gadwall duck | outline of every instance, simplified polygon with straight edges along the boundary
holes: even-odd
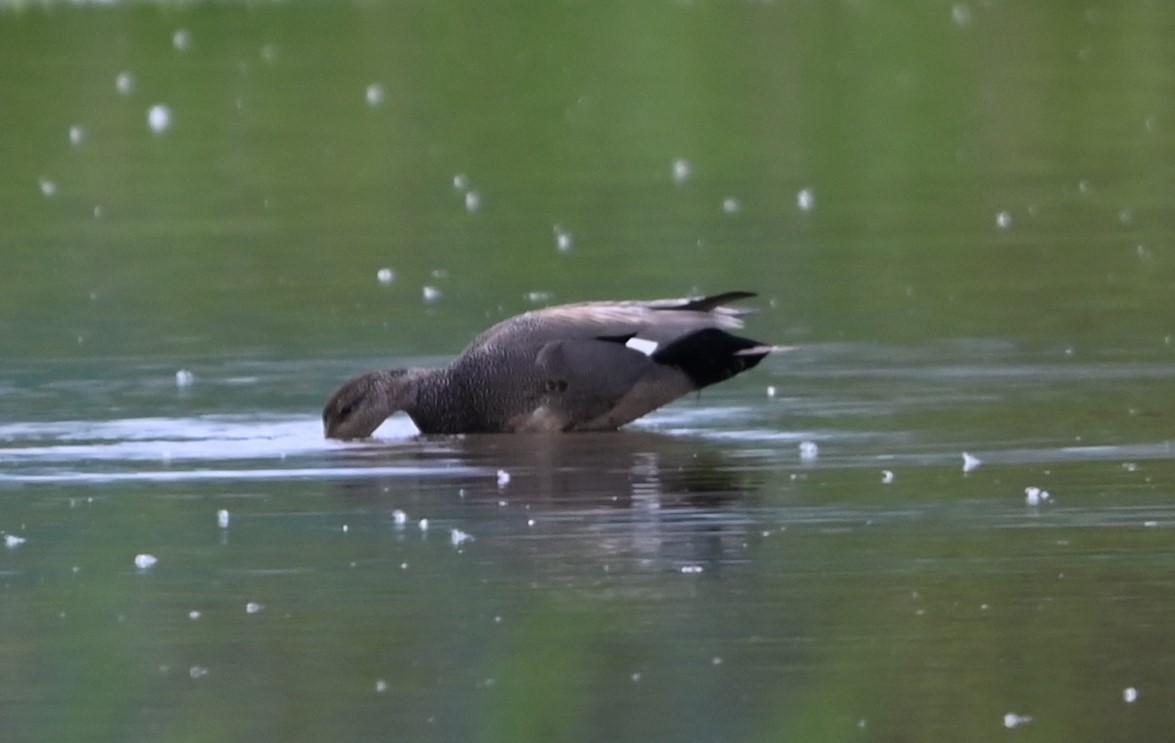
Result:
[[[730,292],[702,298],[580,303],[538,309],[502,321],[481,334],[452,363],[440,368],[385,369],[360,375],[345,382],[328,400],[322,414],[326,438],[353,439],[368,437],[393,413],[404,410],[423,434],[614,430],[684,395],[729,378],[756,365],[777,347],[734,335],[727,330],[741,328],[747,311],[728,307],[728,303],[755,296],[749,292]]]

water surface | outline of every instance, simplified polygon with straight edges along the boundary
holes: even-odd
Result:
[[[1175,238],[1168,153],[1175,144],[1173,9],[1147,1],[1077,8],[1065,3],[567,3],[540,11],[460,3],[2,5],[0,12],[0,579],[0,725],[7,740],[978,740],[1160,740],[1170,730],[1175,596],[1173,465]],[[399,416],[362,444],[323,441],[318,410],[341,379],[385,364],[439,364],[492,322],[542,304],[586,299],[672,296],[740,289],[760,292],[746,334],[797,349],[611,435],[421,437]]]

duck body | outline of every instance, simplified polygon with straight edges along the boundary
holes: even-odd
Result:
[[[441,368],[389,369],[362,374],[347,381],[333,394],[323,410],[324,434],[329,438],[366,438],[389,416],[402,409],[424,434],[587,431],[613,430],[684,395],[729,378],[756,365],[777,348],[727,332],[741,327],[744,311],[726,305],[755,295],[747,292],[730,292],[697,299],[578,303],[535,310],[504,320],[481,334],[451,363]]]

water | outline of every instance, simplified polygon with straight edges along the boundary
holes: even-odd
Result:
[[[0,723],[6,740],[600,740],[988,740],[1006,734],[1045,740],[1160,740],[1170,727],[1175,500],[1173,230],[1165,154],[1175,142],[1166,41],[1175,30],[1175,11],[1146,1],[1107,7],[950,3],[564,5],[539,12],[463,2],[440,4],[0,6],[0,534]],[[439,364],[492,322],[537,305],[594,298],[658,297],[747,288],[761,293],[746,334],[797,349],[611,435],[421,437],[399,416],[363,444],[324,441],[318,410],[341,379],[385,364]],[[1030,506],[1026,488],[1047,489],[1049,499]]]

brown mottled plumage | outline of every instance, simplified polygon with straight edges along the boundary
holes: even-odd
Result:
[[[744,311],[725,306],[730,302],[755,296],[747,292],[731,292],[698,299],[580,303],[535,310],[504,320],[481,334],[449,365],[439,368],[388,369],[367,373],[348,380],[330,397],[323,411],[324,432],[327,438],[351,439],[368,437],[391,414],[404,410],[424,434],[613,430],[688,393],[729,378],[756,365],[776,347],[730,334],[727,330],[741,328]]]

